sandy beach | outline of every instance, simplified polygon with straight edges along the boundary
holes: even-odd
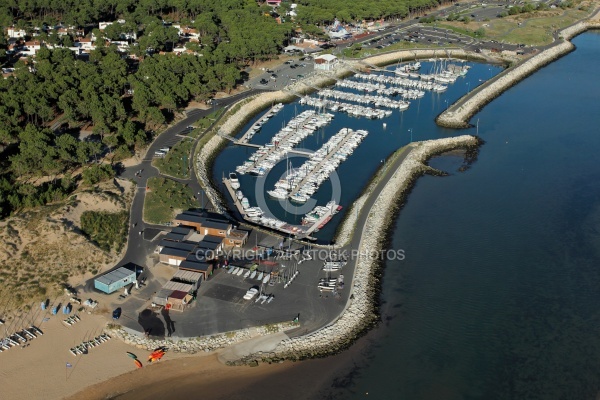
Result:
[[[194,397],[201,392],[204,399],[249,399],[269,397],[276,393],[288,400],[314,398],[319,398],[318,392],[323,388],[331,387],[330,383],[345,365],[353,366],[352,360],[363,346],[358,345],[338,355],[324,359],[274,364],[262,364],[257,367],[229,367],[218,361],[218,352],[192,355],[168,352],[160,362],[151,365],[145,362],[149,352],[126,344],[115,338],[89,350],[88,354],[74,356],[68,351],[72,347],[101,334],[107,320],[106,316],[80,313],[81,321],[67,327],[62,321],[67,317],[61,314],[52,316],[47,313],[39,318],[50,318],[38,325],[44,334],[30,341],[27,347],[11,349],[0,353],[0,378],[4,383],[2,390],[2,398],[9,399],[23,398],[30,399],[68,399],[78,400],[116,398],[125,399],[168,398]],[[125,352],[134,352],[144,363],[144,367],[139,370]]]
[[[279,398],[291,400],[322,399],[329,390],[337,385],[344,385],[345,379],[338,378],[351,372],[356,366],[355,360],[360,359],[360,354],[371,340],[362,337],[352,348],[337,355],[322,359],[316,359],[299,362],[286,362],[278,364],[261,364],[257,367],[229,367],[219,362],[216,354],[193,356],[166,361],[124,374],[102,383],[91,386],[69,398],[69,400],[89,400],[115,398],[126,400],[139,400],[151,398],[179,399],[201,397],[208,400],[223,400]]]

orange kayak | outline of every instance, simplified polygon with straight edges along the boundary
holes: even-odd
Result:
[[[151,354],[148,359],[149,362],[157,361],[161,359],[164,356],[165,352],[163,351],[161,352],[156,352]]]
[[[137,367],[137,368],[141,368],[143,367],[142,362],[137,359],[135,360],[134,361],[134,362]]]

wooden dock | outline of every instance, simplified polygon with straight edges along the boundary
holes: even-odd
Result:
[[[315,225],[307,230],[305,226],[297,226],[289,224],[286,224],[279,228],[268,226],[252,220],[247,217],[246,213],[236,195],[235,194],[235,190],[231,187],[231,183],[229,179],[223,177],[223,182],[238,211],[244,220],[250,223],[258,225],[268,229],[280,232],[289,235],[295,235],[296,237],[311,240],[317,240],[309,235],[317,228],[321,220],[317,221]]]
[[[305,232],[306,237],[310,237],[310,235],[318,229],[321,229],[319,228],[323,223],[323,225],[329,221],[333,216],[335,211],[337,211],[337,204],[335,210],[331,209],[328,209],[326,213],[317,220],[313,225],[308,228]]]
[[[248,137],[252,132],[256,125],[258,125],[265,117],[264,115],[266,115],[270,113],[274,113],[272,114],[275,115],[274,109],[276,109],[278,105],[273,105],[271,109],[267,112],[248,129],[244,134],[243,136],[238,139],[238,143],[236,144],[246,144],[250,140]],[[267,118],[268,119],[271,117]],[[267,122],[262,122],[265,123]]]
[[[223,178],[223,182],[232,199],[238,211],[242,216],[245,220],[246,218],[246,213],[241,204],[240,200],[238,200],[234,190],[231,186],[231,183],[229,179],[225,178]]]
[[[350,138],[355,132],[349,128],[345,136],[332,150],[328,151],[324,159],[311,170],[307,173],[305,178],[298,184],[293,188],[288,197],[291,198],[299,191],[306,182],[310,179],[314,172],[319,170],[337,151],[345,145]]]

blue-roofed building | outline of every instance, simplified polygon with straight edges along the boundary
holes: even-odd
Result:
[[[110,294],[130,284],[135,283],[136,279],[136,271],[125,267],[120,267],[94,279],[94,287],[99,290],[105,293]]]

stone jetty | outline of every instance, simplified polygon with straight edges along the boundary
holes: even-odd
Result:
[[[353,343],[361,334],[378,321],[376,306],[378,285],[377,271],[380,266],[379,256],[368,256],[368,254],[380,254],[386,233],[390,225],[390,217],[398,207],[399,200],[408,194],[416,178],[433,169],[424,163],[434,155],[459,148],[477,147],[481,141],[477,138],[469,135],[462,136],[414,143],[411,147],[409,153],[397,169],[389,178],[377,199],[370,210],[363,210],[369,213],[365,225],[360,231],[362,235],[358,252],[367,256],[358,258],[351,289],[351,297],[346,308],[338,318],[326,327],[306,335],[283,340],[272,352],[247,356],[242,362],[251,363],[258,361],[269,362],[285,359],[295,360],[323,356],[338,352]]]
[[[575,47],[569,40],[573,37],[587,30],[600,28],[599,12],[597,10],[591,17],[586,20],[577,23],[560,31],[559,37],[562,38],[553,46],[518,64],[504,71],[475,90],[464,96],[436,118],[436,123],[441,126],[449,128],[464,128],[469,127],[469,119],[485,105],[514,85],[544,66],[572,51]]]
[[[151,351],[157,348],[162,347],[170,351],[177,353],[182,353],[195,354],[199,352],[211,352],[243,342],[259,336],[264,336],[285,331],[297,327],[298,323],[291,321],[249,328],[207,336],[194,337],[190,338],[166,337],[163,339],[154,339],[146,337],[142,334],[133,330],[109,324],[105,330],[109,335],[117,337],[126,343],[140,349]]]

